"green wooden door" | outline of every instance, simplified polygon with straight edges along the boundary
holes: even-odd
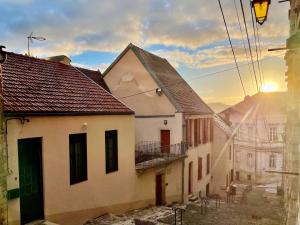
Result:
[[[32,221],[45,218],[44,217],[43,188],[42,165],[42,149],[41,138],[31,138],[27,139],[22,139],[18,140],[19,171],[20,195],[20,200],[21,222],[22,225]]]

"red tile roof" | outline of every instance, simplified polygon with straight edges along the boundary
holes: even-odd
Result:
[[[87,76],[102,87],[109,92],[110,92],[110,91],[104,80],[100,71],[96,71],[88,69],[76,67],[78,69],[85,75]]]
[[[3,79],[4,101],[4,109],[5,113],[20,114],[108,114],[133,114],[134,112],[114,97],[108,92],[89,78],[84,75],[73,66],[57,62],[25,56],[13,53],[8,53],[6,62],[3,65]]]
[[[227,112],[233,113],[231,112],[237,112],[243,114],[247,112],[253,105],[255,105],[259,103],[259,111],[270,112],[285,112],[286,107],[286,103],[287,93],[285,92],[259,92],[261,93],[257,93],[252,96],[246,96],[243,101],[240,102],[232,106],[231,106],[219,113],[219,115],[223,115]]]
[[[130,49],[135,53],[137,57],[146,69],[163,91],[172,103],[178,112],[193,114],[210,115],[214,113],[213,111],[188,84],[174,68],[167,60],[144,50],[130,43],[127,47],[111,65],[107,69],[102,76],[105,76],[111,69],[122,57],[126,52]]]

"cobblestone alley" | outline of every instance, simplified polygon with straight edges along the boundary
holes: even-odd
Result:
[[[206,214],[201,212],[200,201],[183,206],[185,209],[183,216],[183,224],[190,225],[282,225],[284,220],[284,214],[282,197],[275,194],[269,191],[265,191],[269,188],[261,187],[256,187],[249,191],[248,192],[246,186],[240,185],[237,189],[237,194],[233,202],[229,204],[222,200],[219,208],[216,208],[215,200],[209,200],[209,205]],[[85,225],[106,225],[110,224],[119,225],[130,225],[134,224],[141,225],[148,225],[157,224],[161,225],[170,224],[175,224],[174,219],[174,212],[171,207],[152,207],[145,209],[132,211],[132,212],[120,215],[106,214],[86,223]]]

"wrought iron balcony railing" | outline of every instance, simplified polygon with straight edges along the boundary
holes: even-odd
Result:
[[[144,141],[136,144],[135,149],[135,160],[137,167],[138,167],[142,166],[142,162],[143,163],[149,167],[152,167],[159,164],[172,161],[185,156],[188,148],[188,144],[183,142],[175,144],[167,145],[162,145],[161,142],[149,141]]]

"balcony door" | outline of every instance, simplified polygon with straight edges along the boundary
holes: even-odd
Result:
[[[170,130],[161,130],[160,134],[161,138],[161,152],[164,153],[170,153]]]

